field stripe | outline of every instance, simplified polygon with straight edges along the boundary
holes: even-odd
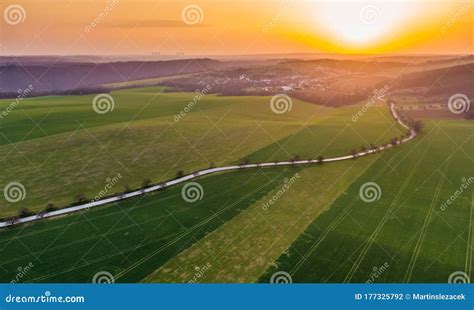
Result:
[[[471,200],[470,215],[469,219],[468,236],[467,246],[466,253],[465,272],[468,274],[469,278],[471,278],[472,264],[472,250],[473,252],[472,243],[472,232],[473,234],[472,226],[474,203],[474,192],[473,192]]]
[[[386,222],[390,217],[392,213],[392,209],[394,209],[414,175],[417,169],[416,169],[423,160],[429,147],[426,147],[423,153],[413,165],[408,176],[404,181],[399,191],[389,207],[381,220],[373,233],[367,240],[365,246],[359,255],[357,259],[344,279],[344,283],[348,283],[353,277],[370,248],[375,239],[378,235]],[[434,139],[432,138],[429,144],[431,144]]]
[[[449,165],[449,161],[445,166],[445,170],[441,173],[440,180],[434,194],[426,216],[425,217],[424,223],[420,232],[420,235],[418,239],[412,254],[404,280],[405,283],[409,283],[411,279],[416,262],[421,250],[422,245],[427,233],[428,228],[432,218],[434,210],[434,206],[437,201],[442,188],[444,183],[445,178],[444,176],[447,172]]]

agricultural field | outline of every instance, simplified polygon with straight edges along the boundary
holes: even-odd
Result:
[[[20,282],[91,282],[94,275],[99,272],[108,272],[112,274],[116,282],[138,282],[168,260],[244,210],[269,193],[285,179],[301,170],[297,168],[288,169],[282,168],[232,173],[206,177],[199,180],[203,190],[202,200],[192,203],[186,202],[181,195],[182,185],[160,192],[146,195],[108,206],[78,213],[63,218],[46,220],[33,224],[0,231],[0,253],[2,257],[1,264],[0,282],[9,282],[15,279],[19,269],[33,264],[30,272],[22,278]]]
[[[254,203],[243,212],[221,226],[212,233],[171,259],[144,280],[144,282],[187,283],[197,274],[196,267],[211,266],[199,273],[199,278],[194,282],[205,283],[249,283],[256,282],[262,273],[304,232],[305,228],[327,209],[338,196],[345,195],[347,187],[377,160],[377,156],[370,156],[356,160],[306,167],[295,173],[285,184],[281,184]]]
[[[394,282],[447,282],[450,274],[460,271],[471,275],[473,249],[472,244],[473,196],[473,141],[474,125],[468,121],[433,120],[426,123],[425,133],[410,143],[398,147],[395,151],[386,153],[379,159],[349,187],[344,195],[340,195],[327,211],[317,218],[305,231],[274,263],[260,278],[259,282],[269,282],[273,274],[279,271],[287,273],[293,282],[342,282],[346,283],[359,282],[379,283]],[[375,196],[363,196],[361,188],[373,181],[379,188],[373,187]]]
[[[20,182],[26,188],[26,196],[20,207],[35,211],[43,210],[50,202],[57,208],[65,207],[79,200],[90,200],[97,196],[104,188],[110,179],[118,179],[106,194],[110,195],[132,189],[141,187],[145,180],[155,183],[176,177],[178,172],[187,173],[214,165],[219,166],[249,160],[255,162],[270,160],[287,160],[296,156],[305,158],[348,154],[353,149],[373,143],[386,143],[392,136],[400,136],[402,130],[392,121],[385,105],[379,102],[354,123],[351,116],[361,110],[361,106],[356,105],[339,108],[326,107],[293,100],[291,110],[284,114],[274,114],[270,107],[271,97],[225,97],[212,94],[182,93],[170,93],[160,86],[112,91],[113,109],[104,114],[96,113],[93,108],[94,95],[74,96],[54,96],[23,99],[19,104],[0,120],[0,156],[3,169],[0,178],[2,188],[10,182]],[[14,216],[18,213],[19,205],[1,199],[0,204],[0,218]],[[0,100],[0,110],[4,110],[11,104],[11,100]]]
[[[444,120],[427,120],[422,134],[413,141],[374,155],[346,161],[308,166],[265,168],[223,173],[195,179],[202,187],[201,200],[191,203],[182,197],[185,184],[63,217],[44,220],[0,231],[0,253],[2,257],[0,282],[91,282],[96,274],[107,274],[117,283],[141,282],[202,283],[227,282],[270,282],[276,272],[286,272],[293,282],[444,282],[454,271],[464,271],[469,274],[472,267],[471,226],[472,187],[447,207],[442,204],[471,178],[468,167],[472,167],[472,123],[468,121]],[[281,115],[271,112],[270,97],[223,97],[209,94],[204,96],[185,114],[180,113],[196,94],[192,93],[164,93],[162,88],[140,88],[111,92],[115,102],[114,111],[100,116],[91,108],[92,96],[36,98],[25,100],[4,126],[11,128],[16,123],[19,130],[5,131],[3,136],[13,140],[2,144],[5,160],[14,154],[20,155],[1,176],[3,184],[21,177],[28,191],[22,205],[34,210],[42,208],[51,200],[70,204],[78,191],[90,197],[102,189],[107,179],[121,173],[120,179],[110,193],[122,191],[124,187],[140,187],[144,178],[151,178],[153,183],[176,176],[176,170],[191,171],[215,165],[224,165],[246,161],[260,162],[344,155],[372,144],[381,145],[405,132],[391,117],[385,104],[376,104],[354,119],[365,105],[361,104],[335,108],[325,107],[294,100],[291,111]],[[17,132],[27,132],[28,122],[17,113],[23,113],[24,117],[51,118],[47,126],[35,126],[30,136],[20,137]],[[363,184],[377,184],[376,201],[368,202],[360,195]],[[75,107],[77,114],[85,116],[79,128],[74,127],[73,116],[61,111],[65,103]],[[2,205],[3,216],[15,213],[15,203]],[[28,166],[28,162],[38,163],[46,159],[38,171]],[[18,280],[18,272],[27,266],[29,271]],[[44,109],[34,102],[44,100]]]

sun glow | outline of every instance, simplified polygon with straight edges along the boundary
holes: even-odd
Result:
[[[409,30],[412,31],[417,29],[423,22],[421,16],[434,16],[440,7],[438,2],[434,2],[420,1],[416,2],[398,1],[374,1],[370,2],[362,1],[329,1],[316,4],[314,17],[317,29],[323,29],[326,36],[331,38],[332,41],[341,46],[356,48],[367,48],[374,46],[383,42],[387,42]]]
[[[418,5],[411,5],[394,2],[377,2],[369,3],[357,1],[358,2],[328,2],[319,4],[317,9],[316,18],[319,26],[324,28],[333,35],[343,41],[341,44],[348,44],[356,46],[362,46],[369,45],[375,42],[385,40],[390,37],[395,33],[399,32],[401,25],[414,17],[415,17],[422,7]]]
[[[2,40],[1,54],[9,55],[24,54],[130,54],[205,55],[325,52],[348,53],[468,53],[472,51],[472,39],[474,0],[317,0],[300,1],[290,0],[256,0],[234,1],[206,0],[198,1],[202,17],[196,25],[187,23],[183,19],[183,9],[191,2],[184,0],[163,1],[121,0],[108,11],[104,1],[91,1],[81,0],[65,2],[54,0],[6,0],[7,5],[20,2],[26,13],[26,19],[18,25],[0,24],[0,36]],[[91,31],[85,31],[104,11],[108,12]]]

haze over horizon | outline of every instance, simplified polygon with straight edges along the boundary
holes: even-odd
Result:
[[[160,1],[140,0],[74,1],[61,3],[51,0],[24,0],[20,1],[6,1],[1,4],[4,19],[1,23],[0,34],[2,41],[0,55],[10,56],[37,55],[160,56],[188,57],[206,56],[310,54],[367,55],[397,55],[472,54],[474,15],[472,0],[438,1],[426,0],[388,1],[296,1],[292,0],[272,1],[267,0],[249,1]]]

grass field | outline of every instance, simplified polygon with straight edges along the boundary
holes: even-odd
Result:
[[[294,100],[292,111],[279,115],[272,112],[269,97],[222,97],[215,95],[206,95],[192,107],[191,111],[175,123],[175,116],[186,107],[196,94],[192,93],[163,93],[163,88],[151,87],[116,91],[111,93],[115,103],[115,110],[102,115],[95,113],[92,107],[93,95],[45,97],[25,99],[5,117],[0,120],[0,156],[3,169],[0,178],[0,188],[14,181],[19,182],[26,187],[26,198],[19,204],[0,199],[0,217],[15,215],[21,206],[33,210],[42,210],[50,201],[60,208],[73,203],[77,194],[81,193],[91,200],[106,186],[107,180],[119,174],[123,176],[107,194],[122,192],[126,186],[138,189],[146,178],[156,182],[175,177],[178,170],[182,170],[186,173],[212,165],[223,165],[238,162],[247,157],[253,161],[276,160],[286,160],[295,155],[314,158],[321,154],[325,156],[345,154],[354,148],[382,141],[386,142],[390,137],[400,135],[400,131],[391,119],[386,107],[382,105],[373,107],[355,124],[350,117],[359,110],[359,105],[336,109],[325,107]],[[0,110],[5,110],[12,100],[0,100]]]
[[[147,195],[104,207],[71,215],[60,219],[45,220],[31,225],[0,231],[0,254],[2,258],[0,265],[0,282],[9,282],[14,279],[19,269],[31,263],[34,267],[22,278],[22,282],[90,282],[96,272],[107,271],[114,275],[116,282],[136,282],[142,279],[175,255],[238,214],[263,197],[285,179],[297,173],[300,168],[255,170],[206,177],[199,180],[204,192],[202,200],[192,203],[185,202],[181,195],[182,185],[161,192]]]
[[[306,230],[260,279],[261,282],[269,282],[272,275],[278,271],[288,272],[294,282],[437,282],[446,283],[451,272],[462,271],[471,276],[473,248],[472,240],[473,188],[465,182],[472,178],[474,125],[467,121],[432,121],[427,123],[425,133],[413,142],[399,147],[396,151],[386,153],[349,187],[346,195],[341,195],[326,212],[316,219]],[[380,186],[381,198],[371,203],[364,202],[359,195],[360,187],[367,182],[375,182]],[[443,208],[443,203],[464,185],[467,187],[447,208]]]
[[[238,215],[222,225],[204,238],[170,260],[151,275],[144,282],[160,282],[185,283],[190,281],[196,273],[196,267],[212,265],[194,282],[207,283],[223,282],[232,283],[251,283],[257,281],[261,274],[281,255],[315,218],[325,211],[337,197],[344,194],[348,186],[376,160],[376,155],[356,160],[318,166],[307,167],[297,172],[298,176],[285,193],[280,196],[278,192],[283,188],[281,184],[274,188]],[[266,204],[274,197],[278,197],[271,206]]]
[[[34,266],[20,281],[25,282],[90,282],[97,272],[109,271],[117,282],[267,282],[275,271],[289,272],[294,282],[366,282],[382,266],[386,266],[376,280],[382,282],[445,282],[451,272],[461,270],[470,273],[472,263],[472,236],[471,221],[472,187],[445,210],[439,208],[460,186],[463,178],[470,178],[473,125],[467,121],[444,121],[428,121],[424,134],[413,141],[389,151],[356,160],[310,167],[272,168],[227,173],[198,179],[204,190],[204,199],[195,203],[185,203],[181,194],[181,186],[61,218],[48,220],[0,231],[1,283],[13,280],[24,266]],[[89,118],[86,110],[92,96],[75,97],[78,115],[85,116],[80,129],[74,129],[72,116],[54,114],[64,108],[61,96],[53,98],[45,105],[58,105],[50,114],[33,103],[40,98],[22,101],[36,118],[48,117],[57,120],[34,132],[38,136],[14,137],[21,131],[26,132],[28,121],[17,115],[1,125],[11,129],[16,124],[20,131],[4,131],[4,135],[16,141],[2,145],[4,160],[17,156],[2,176],[2,183],[12,180],[24,181],[28,198],[21,204],[33,209],[51,200],[69,202],[77,191],[93,194],[102,188],[106,178],[121,172],[124,176],[117,188],[126,184],[138,187],[143,178],[150,177],[155,181],[174,176],[177,169],[190,170],[209,165],[211,160],[218,165],[237,162],[245,158],[255,161],[282,160],[298,155],[303,159],[344,154],[363,145],[384,143],[401,132],[391,119],[385,106],[375,106],[355,123],[350,119],[361,107],[328,108],[296,101],[290,114],[278,115],[271,112],[268,97],[230,97],[206,96],[179,123],[172,120],[195,94],[158,93],[160,89],[145,88],[113,92],[116,103],[114,112]],[[380,200],[370,203],[363,202],[358,194],[361,184],[375,181],[382,191]],[[39,162],[46,159],[39,172],[29,166],[27,161]],[[14,212],[14,204],[1,205],[3,214]],[[295,175],[300,177],[282,194],[281,189]],[[142,100],[154,98],[149,106]],[[124,169],[120,160],[131,164]],[[132,116],[137,109],[147,111]],[[51,134],[40,133],[49,129]]]

